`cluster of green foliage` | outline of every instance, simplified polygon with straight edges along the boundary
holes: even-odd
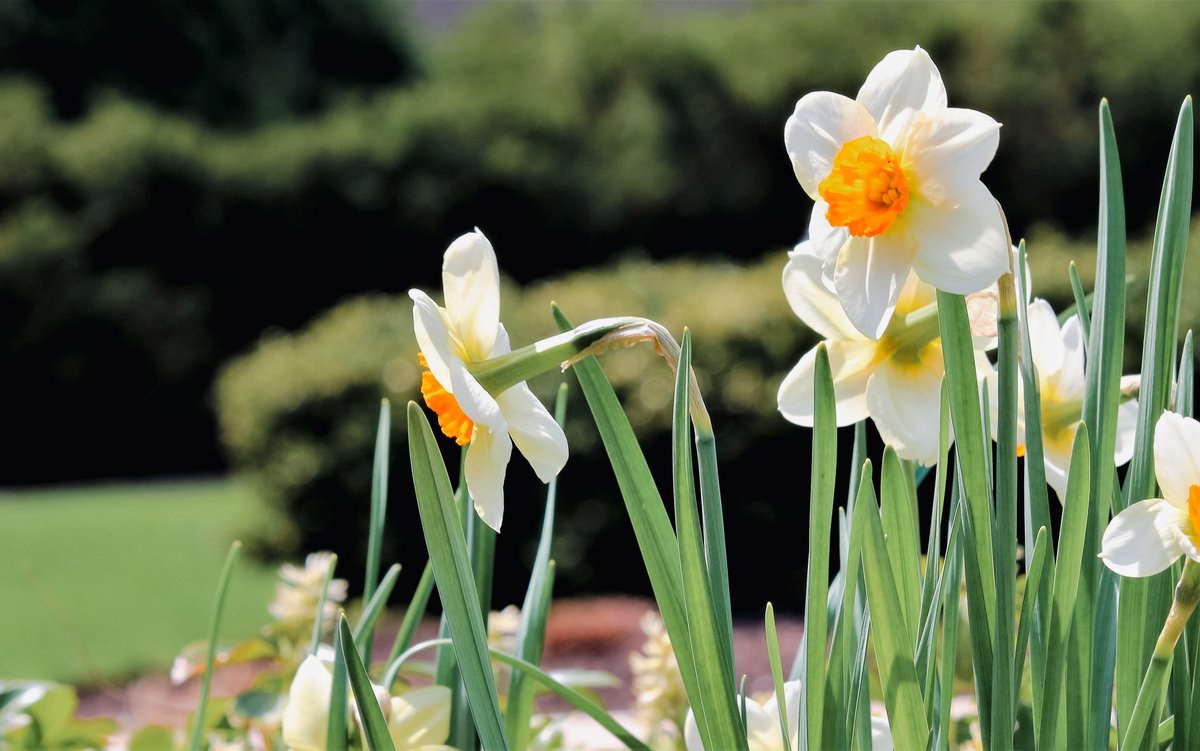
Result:
[[[9,74],[0,87],[0,357],[0,406],[9,427],[0,439],[6,482],[221,467],[207,394],[219,362],[252,345],[268,327],[297,328],[348,295],[436,281],[434,259],[450,238],[475,225],[490,233],[514,278],[525,282],[639,248],[659,258],[698,253],[750,259],[791,244],[803,230],[808,207],[782,150],[782,124],[798,96],[819,88],[853,93],[868,68],[890,49],[925,44],[941,64],[954,103],[987,111],[1006,124],[1000,153],[985,177],[1004,204],[1017,234],[1038,220],[1075,232],[1088,225],[1095,195],[1093,110],[1100,91],[1112,99],[1118,133],[1136,133],[1123,157],[1130,184],[1154,184],[1177,91],[1200,89],[1200,57],[1183,55],[1200,29],[1200,8],[1172,5],[1170,13],[1146,13],[1137,4],[960,6],[877,6],[807,3],[685,13],[619,4],[487,4],[416,56],[402,33],[372,22],[374,4],[310,1],[284,15],[275,4],[171,4],[142,17],[149,30],[167,26],[163,13],[196,33],[159,39],[193,60],[184,66],[120,66],[146,29],[116,24],[108,4],[93,0],[55,16],[18,2],[1,15],[0,64]],[[1130,224],[1137,228],[1153,209],[1149,190],[1130,194]],[[24,446],[69,448],[70,463],[33,457]],[[47,61],[105,61],[88,75]],[[170,75],[200,69],[192,87],[176,88]],[[354,74],[337,66],[386,59]]]

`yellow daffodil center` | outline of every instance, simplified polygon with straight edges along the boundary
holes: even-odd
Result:
[[[869,135],[844,143],[835,157],[831,172],[818,186],[819,195],[829,204],[827,219],[832,226],[845,226],[854,237],[873,237],[887,230],[905,209],[909,199],[908,181],[897,156],[886,142]]]
[[[419,364],[423,369],[421,385],[421,392],[427,406],[437,414],[439,425],[444,435],[455,440],[460,447],[470,443],[474,428],[474,423],[463,411],[452,394],[444,389],[429,369],[426,359],[422,353],[418,353]]]
[[[1188,505],[1189,518],[1191,523],[1194,537],[1200,532],[1200,485],[1191,485],[1189,490]]]

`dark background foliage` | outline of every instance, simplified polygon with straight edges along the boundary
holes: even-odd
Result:
[[[806,471],[756,489],[760,466],[806,464],[806,437],[773,414],[774,384],[810,342],[782,303],[777,277],[785,249],[802,236],[810,209],[781,146],[783,123],[800,95],[819,88],[853,94],[873,64],[891,49],[924,45],[943,71],[952,104],[985,110],[1004,123],[1000,152],[985,175],[1017,235],[1043,234],[1053,248],[1086,248],[1096,208],[1095,112],[1101,95],[1110,99],[1121,145],[1131,234],[1142,236],[1151,222],[1178,101],[1200,82],[1200,6],[1127,3],[932,4],[736,3],[724,6],[485,3],[441,32],[421,28],[410,5],[371,0],[113,2],[7,0],[0,7],[0,415],[0,483],[238,470],[250,473],[294,525],[262,536],[262,549],[283,553],[319,545],[347,549],[356,544],[364,484],[378,396],[412,399],[412,383],[387,366],[410,357],[404,300],[351,301],[305,330],[321,312],[356,295],[436,288],[440,253],[453,237],[477,225],[495,242],[504,272],[520,285],[629,257],[739,260],[750,267],[705,266],[695,273],[759,280],[731,309],[721,286],[650,285],[648,273],[587,274],[559,300],[599,314],[636,313],[697,329],[697,361],[711,370],[732,473],[747,496],[726,502],[762,522],[744,533],[800,530]],[[604,587],[607,560],[594,540],[621,521],[593,439],[579,426],[564,494],[577,487],[580,511],[568,511],[560,572],[566,588]],[[618,381],[652,456],[662,455],[660,404],[639,380],[648,366]],[[521,311],[523,341],[550,332],[546,298],[526,288],[504,306]],[[754,312],[756,328],[714,323],[709,341],[697,320],[714,308],[734,322],[745,308]],[[515,495],[536,515],[540,490],[514,471]],[[222,363],[249,351],[227,369],[214,406],[212,383]],[[337,342],[333,355],[302,343],[323,337]],[[404,476],[398,471],[395,508],[403,510]]]

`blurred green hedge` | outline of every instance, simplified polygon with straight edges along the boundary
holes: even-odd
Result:
[[[347,296],[436,281],[436,265],[413,261],[434,257],[456,234],[480,225],[507,258],[505,269],[520,283],[592,265],[633,249],[658,257],[722,256],[749,261],[800,238],[810,209],[782,149],[782,126],[798,97],[817,88],[853,93],[870,67],[888,50],[924,44],[942,67],[953,103],[986,110],[1005,123],[998,158],[985,174],[1019,235],[1036,221],[1049,221],[1074,236],[1094,223],[1096,184],[1096,106],[1101,94],[1111,99],[1128,185],[1130,227],[1141,228],[1152,211],[1178,102],[1200,82],[1200,4],[1168,4],[1148,13],[1140,3],[937,4],[767,3],[691,12],[618,3],[489,3],[424,46],[418,60],[384,84],[321,67],[313,45],[294,71],[281,65],[277,88],[286,101],[240,120],[220,116],[204,96],[169,102],[141,84],[118,85],[134,68],[89,91],[73,114],[33,64],[0,46],[10,77],[0,82],[0,357],[0,408],[8,428],[0,437],[0,482],[19,482],[221,469],[209,392],[217,366],[274,327],[294,330]],[[311,40],[314,31],[270,2],[253,10]],[[64,35],[86,20],[68,14],[41,31]],[[267,83],[255,79],[219,105],[242,101]],[[327,0],[310,0],[312,14],[338,12]],[[218,93],[227,70],[207,70]],[[103,57],[95,59],[97,80],[105,80]],[[168,23],[157,9],[144,22]],[[341,29],[353,39],[357,20]]]

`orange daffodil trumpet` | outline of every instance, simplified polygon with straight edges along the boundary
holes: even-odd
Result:
[[[550,482],[564,466],[568,456],[567,441],[561,428],[522,379],[490,393],[471,371],[473,367],[510,353],[509,337],[499,318],[499,274],[493,246],[478,229],[453,241],[444,256],[442,276],[445,306],[439,306],[423,291],[412,289],[409,294],[414,303],[414,326],[424,372],[421,389],[426,405],[436,413],[443,433],[467,448],[465,464],[466,484],[480,518],[497,532],[501,527],[504,503],[503,485],[514,442],[543,482]]]
[[[919,48],[890,52],[870,73],[855,99],[831,92],[813,92],[800,99],[785,127],[786,148],[801,186],[815,202],[808,235],[849,321],[862,334],[874,340],[884,334],[913,270],[921,281],[950,293],[967,294],[989,287],[1009,268],[1007,235],[997,203],[979,178],[996,153],[1000,125],[993,118],[973,110],[948,107],[941,75],[926,52]]]
[[[1065,495],[1074,437],[1082,418],[1085,387],[1085,366],[1086,342],[1078,316],[1073,316],[1060,326],[1054,311],[1046,301],[1036,298],[1026,307],[1032,357],[1038,380],[1042,426],[1044,464],[1047,482],[1062,500]],[[1118,406],[1114,460],[1115,466],[1122,466],[1131,459],[1134,449],[1138,404],[1135,398],[1127,398]],[[997,439],[998,378],[993,372],[987,378],[993,418],[991,422],[993,440]],[[1023,456],[1026,440],[1026,429],[1023,398],[1019,397],[1017,403],[1017,430],[1018,454]],[[1139,376],[1126,376],[1121,381],[1122,393],[1134,390],[1140,381]],[[1018,381],[1018,394],[1023,393],[1023,385]]]
[[[865,336],[850,322],[822,270],[822,262],[814,245],[806,241],[795,247],[783,272],[784,292],[794,312],[807,325],[824,337],[833,379],[838,426],[846,426],[870,416],[885,442],[895,449],[899,457],[930,465],[938,460],[941,398],[940,391],[944,368],[934,289],[910,273],[896,301],[895,312],[878,340]],[[805,354],[782,382],[778,394],[778,409],[791,422],[808,427],[813,425],[814,376],[817,348]],[[994,337],[974,336],[976,367],[981,374],[992,370],[984,353],[995,346]]]
[[[1200,422],[1173,412],[1164,412],[1155,426],[1153,450],[1156,477],[1162,497],[1144,500],[1130,505],[1111,520],[1103,536],[1100,557],[1108,568],[1123,576],[1146,577],[1165,571],[1182,556],[1200,563]]]

